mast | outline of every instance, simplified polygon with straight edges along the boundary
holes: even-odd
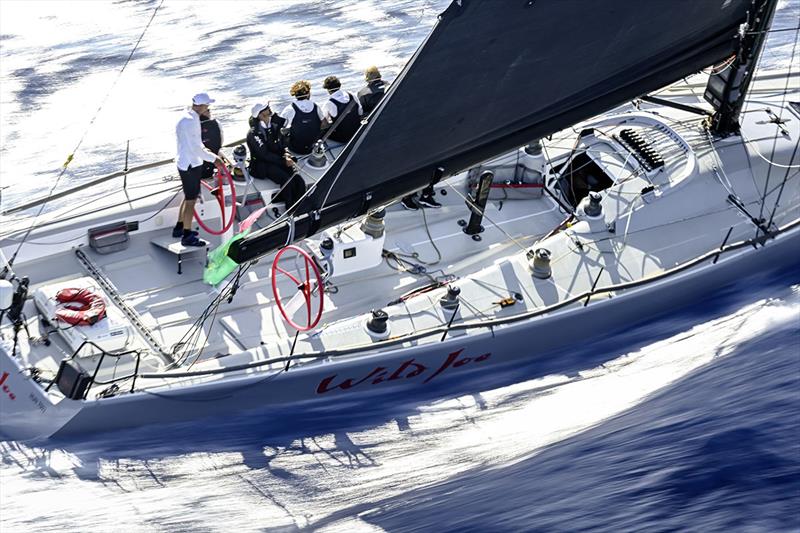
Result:
[[[738,35],[739,45],[736,55],[731,65],[720,72],[710,76],[703,96],[714,108],[715,112],[711,119],[711,133],[723,137],[738,134],[740,130],[739,117],[746,95],[777,5],[777,0],[752,0],[746,22],[740,26]]]

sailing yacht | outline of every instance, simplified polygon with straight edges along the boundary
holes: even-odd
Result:
[[[0,431],[12,440],[83,434],[307,401],[338,403],[362,394],[418,388],[551,354],[573,343],[606,335],[708,297],[750,272],[796,267],[800,253],[800,94],[798,74],[789,71],[753,76],[777,0],[682,0],[675,2],[586,2],[576,14],[572,2],[453,0],[380,103],[346,145],[323,141],[296,163],[309,188],[305,198],[286,208],[271,203],[276,189],[248,178],[242,150],[231,151],[241,178],[222,166],[195,211],[201,234],[212,246],[187,249],[169,235],[181,200],[179,181],[167,176],[122,187],[86,205],[42,212],[56,194],[3,211],[0,235],[0,334]],[[426,186],[434,186],[441,209],[404,210],[398,199]],[[92,181],[119,180],[137,168]],[[85,186],[57,195],[82,197]]]

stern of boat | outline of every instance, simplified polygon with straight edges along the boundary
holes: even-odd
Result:
[[[0,434],[3,438],[15,440],[26,440],[47,437],[53,434],[64,425],[82,409],[83,401],[64,401],[63,397],[56,397],[47,393],[43,387],[33,379],[25,369],[20,366],[18,358],[12,357],[12,348],[9,342],[0,340]]]

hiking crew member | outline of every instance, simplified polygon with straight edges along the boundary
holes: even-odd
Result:
[[[306,155],[310,153],[315,143],[321,136],[321,127],[324,116],[322,110],[310,98],[310,83],[304,79],[294,83],[290,90],[290,94],[295,97],[295,101],[285,107],[281,115],[286,120],[285,127],[289,133],[288,148],[299,155]]]
[[[248,170],[252,177],[256,179],[269,179],[284,188],[280,194],[273,198],[273,201],[285,202],[287,209],[295,204],[306,191],[306,184],[300,175],[294,173],[294,163],[290,156],[286,153],[282,135],[280,131],[285,121],[282,117],[273,114],[268,104],[259,103],[254,105],[251,111],[250,126],[246,140],[250,154],[250,160]],[[289,184],[283,187],[290,180]]]
[[[215,154],[219,154],[221,148],[223,144],[223,133],[220,125],[217,120],[210,117],[210,110],[205,114],[200,116],[201,132],[201,138],[204,146],[210,151]],[[202,179],[208,179],[213,176],[214,164],[207,162],[203,162],[203,170]]]
[[[195,204],[200,192],[200,182],[203,170],[203,162],[224,162],[221,158],[207,149],[203,144],[201,134],[200,115],[208,115],[209,105],[215,101],[206,93],[197,93],[192,100],[192,106],[183,113],[176,125],[177,152],[176,161],[183,189],[184,199],[180,205],[178,221],[172,232],[173,237],[181,237],[181,244],[185,246],[207,246],[206,242],[198,238],[198,233],[191,230]]]
[[[334,124],[339,116],[342,116],[335,128],[329,135],[330,139],[337,142],[346,143],[354,136],[360,125],[360,117],[362,113],[362,106],[350,93],[342,91],[339,79],[335,76],[328,76],[323,83],[323,87],[330,94],[330,98],[322,107],[328,128]]]
[[[360,104],[363,110],[362,115],[367,115],[375,108],[384,96],[386,88],[385,82],[381,79],[381,75],[377,67],[371,66],[365,70],[365,78],[367,85],[360,90],[357,94]]]

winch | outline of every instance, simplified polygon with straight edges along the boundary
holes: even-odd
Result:
[[[327,272],[327,277],[338,277],[376,267],[382,262],[382,255],[385,238],[385,231],[384,222],[385,210],[381,208],[368,214],[360,224],[348,224],[328,229],[321,234],[321,238],[305,241],[308,248],[320,259],[320,263]]]

